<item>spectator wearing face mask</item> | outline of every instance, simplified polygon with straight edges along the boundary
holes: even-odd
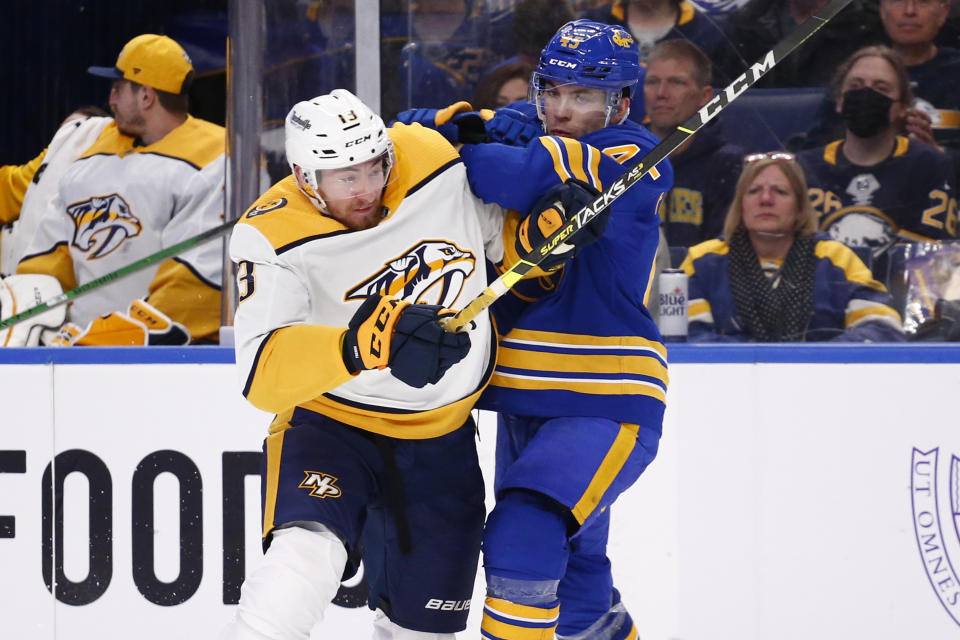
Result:
[[[873,46],[859,49],[839,67],[834,83],[837,110],[844,122],[843,138],[821,147],[805,151],[798,156],[809,180],[809,194],[818,218],[818,228],[851,247],[868,247],[874,256],[874,273],[885,276],[885,255],[893,243],[949,239],[957,236],[956,197],[952,165],[948,157],[933,147],[901,135],[908,109],[913,97],[906,68],[899,54],[887,47]]]

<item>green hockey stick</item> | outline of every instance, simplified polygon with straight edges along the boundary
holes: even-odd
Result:
[[[52,298],[0,322],[0,331],[4,330],[50,309],[56,308],[108,283],[124,277],[204,243],[227,232],[236,224],[237,220],[232,220],[139,260]]]

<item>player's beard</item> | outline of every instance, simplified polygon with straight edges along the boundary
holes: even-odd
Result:
[[[119,132],[127,136],[135,138],[140,137],[144,132],[146,127],[145,118],[140,114],[130,114],[124,113],[114,110],[114,118]]]

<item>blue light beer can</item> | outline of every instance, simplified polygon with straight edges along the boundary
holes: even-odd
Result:
[[[686,341],[688,332],[688,277],[682,269],[665,269],[660,273],[658,281],[658,290],[659,330],[665,342],[679,342]]]

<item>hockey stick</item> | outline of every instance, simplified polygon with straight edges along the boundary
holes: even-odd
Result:
[[[8,328],[46,311],[60,306],[111,281],[121,278],[141,270],[160,261],[192,248],[229,231],[238,220],[232,220],[223,224],[143,258],[128,265],[77,287],[43,302],[7,319],[0,322],[0,331]]]
[[[632,165],[591,204],[583,208],[560,229],[552,234],[502,274],[481,293],[456,314],[444,322],[444,328],[449,331],[461,331],[481,312],[502,296],[560,244],[579,231],[595,217],[605,210],[628,189],[639,181],[653,168],[740,95],[758,81],[761,77],[823,26],[852,0],[832,0],[800,25],[786,38],[720,92],[648,153]]]

